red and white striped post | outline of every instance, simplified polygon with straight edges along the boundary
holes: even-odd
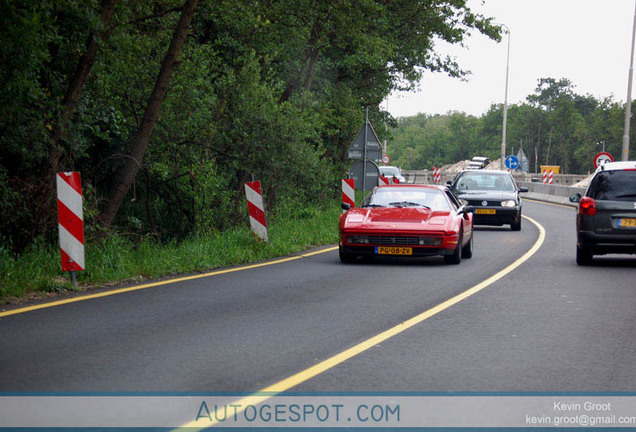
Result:
[[[64,172],[57,174],[56,179],[57,190],[58,224],[61,258],[61,263],[62,271],[67,271],[71,272],[71,281],[75,286],[75,271],[83,271],[85,267],[84,244],[84,229],[82,203],[83,203],[80,172]]]
[[[553,183],[554,174],[553,170],[550,170],[548,174],[548,184],[552,185]]]
[[[378,177],[378,186],[382,186],[391,184],[390,179],[382,175]]]
[[[436,183],[440,183],[441,181],[441,168],[437,168],[433,167],[433,182]]]
[[[245,190],[247,201],[250,223],[252,231],[261,239],[266,242],[269,242],[269,237],[263,201],[261,185],[260,181],[245,182]]]
[[[355,179],[342,179],[342,204],[349,204],[351,208],[355,207]],[[345,212],[344,208],[342,212]]]
[[[542,174],[542,182],[543,184],[547,184],[548,180],[548,174],[547,170],[544,170]]]

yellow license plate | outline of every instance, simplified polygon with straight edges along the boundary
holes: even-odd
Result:
[[[376,247],[376,254],[391,255],[412,255],[412,248],[408,247],[383,247],[379,246],[381,247]]]
[[[619,218],[618,221],[618,226],[621,227],[636,227],[636,218]]]
[[[488,215],[496,214],[496,210],[494,209],[476,209],[475,212],[477,214],[490,214]]]

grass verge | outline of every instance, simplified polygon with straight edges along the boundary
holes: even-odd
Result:
[[[85,245],[86,270],[77,274],[79,289],[125,281],[135,282],[147,278],[156,278],[179,274],[196,272],[265,260],[299,252],[313,246],[336,243],[338,239],[337,219],[342,210],[335,207],[324,210],[311,208],[296,212],[292,217],[278,217],[268,221],[271,243],[264,243],[257,240],[248,227],[239,228],[198,238],[162,245],[149,239],[136,244],[121,237],[113,236],[99,243],[89,242]],[[14,257],[0,245],[0,305],[44,293],[61,292],[76,289],[70,284],[68,276],[61,271],[58,247],[36,242],[20,256]]]

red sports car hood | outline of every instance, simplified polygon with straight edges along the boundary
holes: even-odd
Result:
[[[429,209],[414,207],[397,208],[393,207],[385,208],[354,208],[348,211],[345,216],[344,229],[359,228],[386,229],[415,229],[420,230],[425,227],[429,226],[434,229],[443,229],[449,215],[450,211],[433,211]]]

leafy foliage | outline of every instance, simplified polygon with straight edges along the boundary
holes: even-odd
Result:
[[[452,60],[435,53],[435,40],[459,43],[473,30],[498,40],[500,28],[468,9],[465,0],[355,0],[333,1],[297,0],[219,0],[200,2],[145,153],[133,185],[111,228],[139,244],[150,236],[165,244],[232,228],[246,221],[242,184],[253,176],[263,181],[268,208],[273,216],[293,213],[299,216],[338,195],[338,182],[348,163],[345,152],[364,119],[364,107],[369,107],[372,123],[390,123],[394,120],[378,106],[392,90],[413,87],[427,68],[460,77],[466,73]],[[100,218],[107,206],[116,175],[130,158],[131,141],[138,131],[161,64],[178,21],[185,0],[50,0],[0,0],[0,223],[3,253],[25,251],[36,237],[51,245],[57,236],[52,169],[81,171],[85,196],[85,224],[89,243],[101,232]],[[74,71],[93,54],[77,104],[65,104],[65,95],[76,79]],[[458,138],[465,140],[471,129],[458,118]],[[457,157],[470,152],[470,148],[456,150],[449,147],[444,157]]]

